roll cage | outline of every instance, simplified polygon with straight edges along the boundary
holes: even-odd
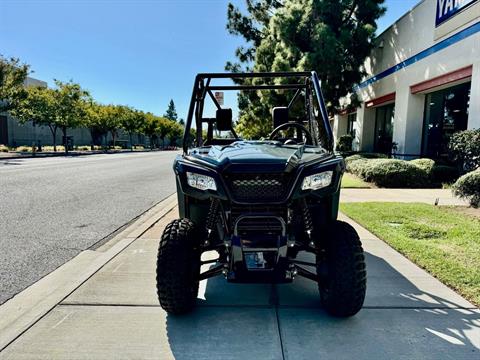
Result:
[[[187,155],[190,142],[190,132],[194,117],[196,128],[195,143],[199,146],[203,145],[202,131],[204,123],[208,123],[209,130],[207,136],[210,136],[213,123],[215,119],[207,118],[203,118],[204,102],[208,95],[218,110],[222,109],[215,97],[212,91],[246,91],[269,90],[295,90],[294,94],[288,104],[289,109],[304,91],[305,98],[305,109],[307,122],[307,126],[314,136],[315,145],[319,145],[319,138],[322,147],[331,152],[333,151],[333,133],[331,129],[318,75],[314,70],[310,72],[283,72],[261,73],[199,73],[195,78],[193,89],[188,112],[183,140],[183,152]],[[250,79],[255,78],[269,79],[280,78],[297,80],[297,82],[276,84],[267,83],[263,84],[241,84],[242,79]],[[237,83],[233,85],[211,85],[212,79],[230,79]],[[318,108],[318,113],[317,120],[314,109],[315,101]],[[231,131],[235,138],[238,138],[233,129]],[[321,135],[317,134],[316,127]]]

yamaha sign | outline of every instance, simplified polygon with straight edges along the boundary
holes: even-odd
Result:
[[[478,1],[479,0],[437,0],[436,17],[436,27],[448,20],[469,6]]]

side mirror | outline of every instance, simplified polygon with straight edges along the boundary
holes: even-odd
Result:
[[[229,109],[217,109],[216,114],[216,126],[219,131],[231,131],[232,129],[232,109],[227,108]]]
[[[281,125],[286,124],[289,120],[288,111],[288,107],[274,107],[272,110],[273,127],[274,129]]]

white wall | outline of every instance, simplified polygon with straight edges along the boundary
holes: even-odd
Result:
[[[398,143],[398,153],[411,154],[420,154],[423,128],[425,94],[411,94],[410,86],[473,65],[468,128],[480,128],[480,33],[476,33],[456,43],[367,86],[358,91],[359,99],[365,103],[385,95],[395,92],[394,142]],[[377,38],[376,45],[384,44],[382,48],[377,47],[366,61],[365,66],[369,78],[389,68],[394,66],[462,30],[480,21],[480,2],[471,7],[462,13],[453,17],[437,28],[435,26],[436,0],[423,0]],[[360,146],[361,151],[372,151],[375,122],[375,109],[363,106],[357,110],[357,124],[359,128]]]

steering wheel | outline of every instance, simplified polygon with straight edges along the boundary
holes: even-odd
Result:
[[[299,123],[293,122],[287,122],[277,127],[271,132],[269,136],[269,140],[274,140],[275,137],[280,131],[285,130],[292,127],[302,131],[305,135],[306,139],[305,145],[313,145],[313,138],[309,130],[303,125]],[[292,143],[290,138],[285,143],[290,142],[288,143]]]

